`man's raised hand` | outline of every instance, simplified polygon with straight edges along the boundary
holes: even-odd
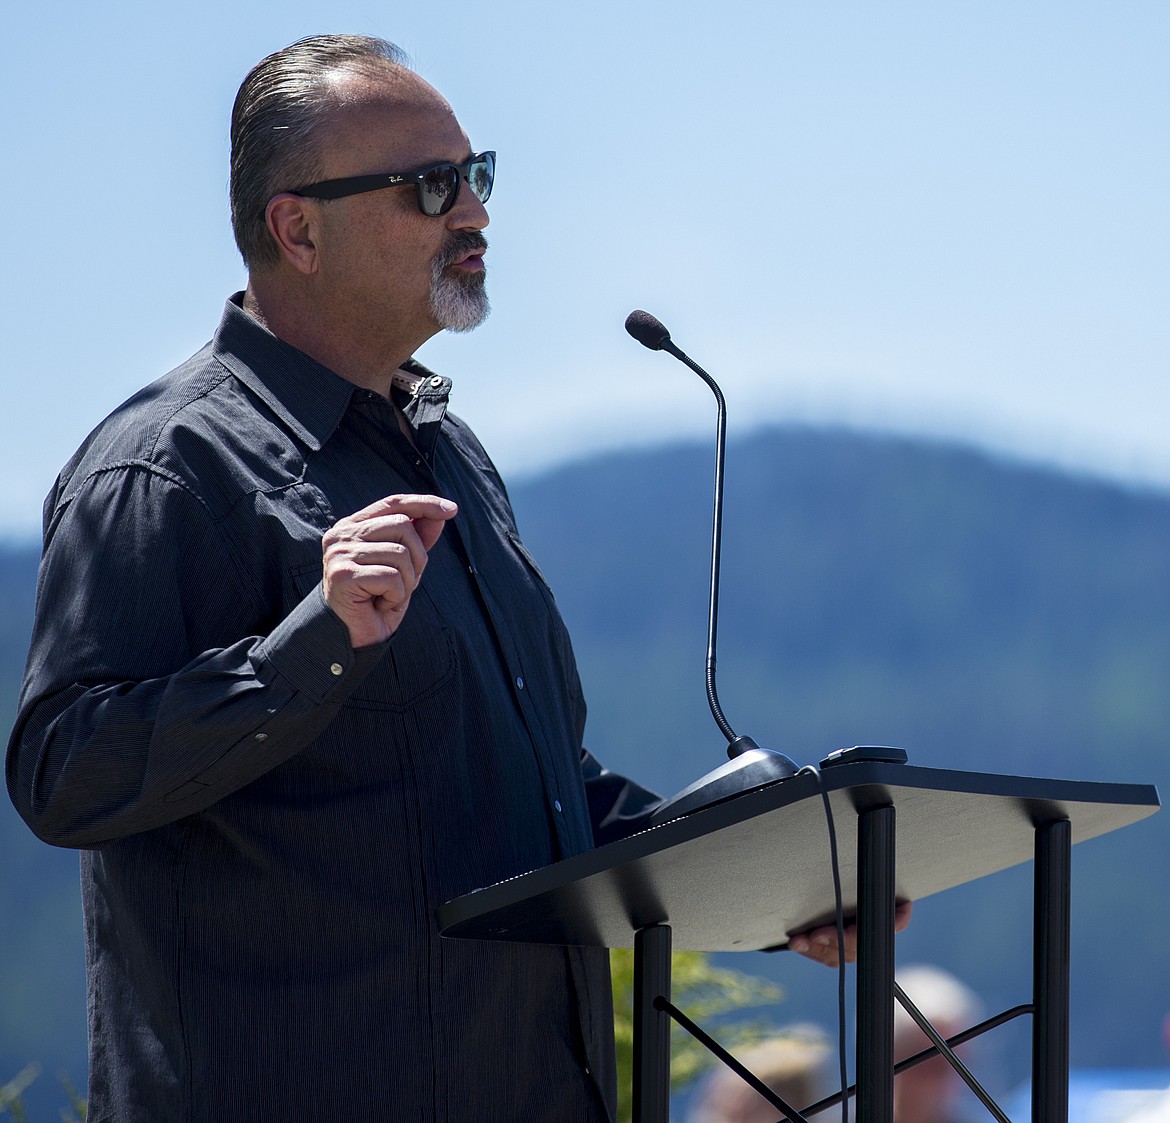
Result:
[[[323,537],[323,591],[327,605],[347,626],[354,649],[386,641],[400,625],[427,562],[427,554],[438,539],[445,523],[457,513],[456,503],[434,495],[390,495],[337,522]]]

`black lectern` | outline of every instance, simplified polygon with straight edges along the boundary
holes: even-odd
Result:
[[[863,1123],[890,1123],[892,1112],[895,900],[917,900],[1029,860],[1035,861],[1033,1028],[1033,1120],[1067,1123],[1069,968],[1070,846],[1150,816],[1160,805],[1155,787],[969,773],[895,764],[858,762],[823,769],[820,777],[805,773],[575,857],[445,903],[438,912],[442,936],[635,948],[635,1123],[666,1123],[669,1094],[670,955],[672,946],[709,952],[782,948],[791,934],[832,920],[834,897],[821,784],[830,802],[838,836],[843,903],[858,923],[856,1116]]]

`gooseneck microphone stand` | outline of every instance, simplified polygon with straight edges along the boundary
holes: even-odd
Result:
[[[706,666],[706,688],[708,704],[716,724],[727,741],[728,762],[705,775],[663,803],[653,815],[651,822],[657,824],[795,775],[799,769],[791,759],[778,751],[760,747],[750,736],[736,734],[724,715],[718,697],[716,679],[716,660],[726,433],[726,409],[724,396],[714,379],[671,341],[669,331],[654,316],[637,309],[626,318],[625,327],[631,336],[651,350],[665,350],[697,374],[713,392],[717,405],[717,431],[715,465],[712,542]]]

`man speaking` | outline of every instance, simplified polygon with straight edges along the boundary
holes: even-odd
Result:
[[[612,1016],[605,951],[438,939],[434,911],[444,900],[581,851],[640,826],[656,797],[604,769],[581,748],[585,710],[568,637],[549,590],[521,544],[501,479],[469,428],[446,411],[451,382],[412,361],[414,350],[440,330],[469,331],[487,316],[484,237],[496,155],[472,147],[448,104],[383,40],[328,35],[303,40],[261,61],[244,80],[232,112],[231,221],[250,277],[202,351],[133,397],[96,428],[61,473],[46,503],[35,630],[6,772],[13,803],[44,841],[81,849],[90,1037],[89,1118],[95,1123],[288,1123],[292,1120],[595,1123],[613,1116]]]

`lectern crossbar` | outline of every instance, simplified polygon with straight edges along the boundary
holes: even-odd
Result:
[[[1034,1013],[1033,1004],[1022,1004],[1005,1011],[945,1040],[951,1050],[985,1033],[1018,1017]],[[933,1045],[894,1065],[893,1071],[895,1076],[939,1055],[941,1051]],[[803,1109],[807,1114],[811,1115],[840,1104],[843,1098],[850,1098],[856,1093],[856,1084],[847,1087],[844,1093],[837,1092]]]
[[[807,1116],[823,1111],[853,1097],[856,1091],[855,1084],[800,1109],[791,1106],[740,1062],[704,1030],[664,996],[658,994],[652,1003],[655,1009],[667,1014],[683,1029],[782,1113],[792,1123],[808,1123]],[[896,1064],[893,1070],[895,1076],[940,1055],[946,1056],[952,1066],[958,1058],[951,1060],[954,1049],[1019,1017],[1033,1014],[1036,1008],[1029,1003],[1015,1006],[948,1038],[935,1034],[944,1049],[934,1044]],[[1010,1123],[1009,1119],[972,1076],[973,1090],[999,1123]],[[905,998],[904,992],[896,987],[899,1002]]]
[[[733,1071],[774,1107],[781,1111],[791,1123],[809,1123],[805,1115],[790,1105],[772,1089],[757,1077],[731,1054],[679,1009],[663,996],[658,996],[654,1002],[655,1008],[668,1014],[678,1024],[724,1064]]]
[[[896,998],[932,1044],[934,1052],[941,1054],[960,1077],[967,1085],[998,1123],[1012,1123],[957,1055],[951,1045],[941,1036],[930,1022],[918,1009],[895,979],[893,986]]]

